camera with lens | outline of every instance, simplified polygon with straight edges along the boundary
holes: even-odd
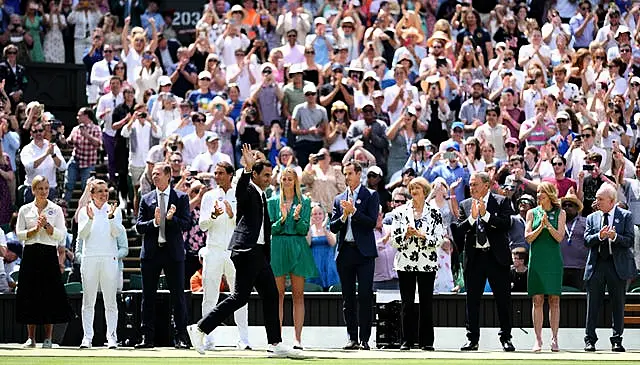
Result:
[[[170,144],[169,143],[168,148],[173,152],[174,152],[178,150],[178,145],[174,143]]]
[[[147,112],[141,112],[140,114],[139,112],[139,117],[142,118],[147,118]]]
[[[323,153],[319,153],[315,154],[311,154],[309,157],[312,162],[313,160],[313,163],[318,163],[316,162],[321,161],[325,159],[326,155]]]

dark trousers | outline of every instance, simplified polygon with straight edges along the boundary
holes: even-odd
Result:
[[[414,330],[416,321],[415,314],[415,290],[417,281],[419,293],[419,343],[420,347],[429,346],[433,346],[434,340],[433,314],[432,305],[433,290],[435,277],[435,272],[420,272],[398,271],[398,275],[400,284],[401,306],[402,341],[412,345],[415,343]]]
[[[158,249],[152,259],[145,259],[141,260],[141,268],[143,289],[142,306],[142,318],[141,333],[146,336],[149,341],[154,341],[155,330],[156,310],[156,294],[161,271],[164,270],[165,275],[170,292],[176,329],[178,334],[182,335],[186,333],[186,323],[187,313],[186,302],[184,292],[184,261],[174,261],[170,256],[166,246]]]
[[[605,285],[607,288],[611,299],[612,309],[612,321],[613,333],[610,339],[611,343],[621,343],[624,326],[624,313],[626,282],[618,277],[612,257],[604,260],[599,257],[591,277],[585,283],[587,295],[587,311],[585,337],[585,342],[596,344],[598,339],[596,333],[596,329],[599,312],[602,307],[605,294]]]
[[[110,136],[103,132],[103,145],[108,158],[108,168],[109,180],[112,184],[116,183],[116,161],[115,140],[115,136]]]
[[[488,279],[494,295],[500,323],[500,327],[499,336],[501,341],[511,340],[512,317],[510,283],[510,267],[499,264],[491,251],[484,251],[474,248],[475,252],[475,257],[468,262],[464,272],[467,290],[466,305],[466,319],[467,337],[470,342],[478,342],[480,334],[479,321],[480,302],[482,297],[487,279]]]
[[[581,269],[577,268],[563,268],[563,281],[562,286],[568,286],[579,289],[579,290],[584,291],[584,287],[585,283],[583,277],[584,279],[584,268]]]
[[[357,247],[353,246],[343,245],[341,248],[336,260],[337,268],[341,283],[343,299],[343,314],[350,340],[368,342],[371,334],[373,298],[373,280],[375,265],[375,258],[371,257],[366,257],[361,254]],[[358,284],[358,293],[356,297],[356,281]],[[358,326],[360,334],[358,338]]]
[[[305,168],[309,161],[309,155],[317,153],[323,146],[323,142],[314,142],[306,140],[297,140],[294,145],[294,149],[296,157],[298,162],[298,166]]]
[[[262,300],[264,321],[269,345],[282,342],[279,318],[279,296],[273,272],[270,265],[269,260],[263,249],[259,247],[246,252],[233,252],[231,256],[236,272],[235,291],[218,305],[208,314],[198,322],[198,326],[203,332],[208,334],[212,331],[237,310],[247,303],[253,287],[255,287]]]

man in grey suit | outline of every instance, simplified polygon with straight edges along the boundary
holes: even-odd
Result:
[[[586,323],[585,350],[591,352],[596,351],[595,345],[597,338],[595,329],[598,316],[604,297],[606,285],[611,298],[613,315],[613,333],[610,339],[613,352],[625,352],[622,342],[626,281],[636,276],[636,267],[631,248],[634,242],[634,227],[631,213],[616,206],[617,193],[615,186],[605,182],[596,193],[595,207],[596,211],[587,217],[585,235],[585,246],[590,249],[584,276],[587,295],[587,312]]]

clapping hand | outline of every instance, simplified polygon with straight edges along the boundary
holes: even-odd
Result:
[[[159,226],[160,225],[161,217],[161,212],[159,207],[157,207],[155,208],[154,217],[154,221],[155,225]]]
[[[110,203],[109,205],[108,218],[111,219],[114,217],[117,207],[118,207],[116,203]]]
[[[43,228],[47,225],[47,221],[44,215],[40,215],[37,220],[37,228],[39,229]]]
[[[93,211],[93,210],[90,205],[87,205],[86,208],[87,214],[90,220],[93,220],[95,215]]]
[[[286,202],[283,200],[280,201],[281,218],[283,222],[285,221],[288,215],[288,208]]]
[[[228,200],[224,200],[225,210],[229,218],[233,218],[234,214],[233,213],[232,207]]]
[[[223,214],[225,212],[216,200],[214,207],[214,209],[212,213],[212,219],[214,219]]]
[[[484,202],[485,201],[479,200],[477,201],[478,207],[478,212],[480,217],[484,216],[487,212],[486,210],[486,206]]]
[[[298,204],[295,209],[294,211],[294,215],[293,216],[294,220],[298,221],[300,219],[300,215],[302,206],[301,204]]]
[[[475,221],[479,216],[479,209],[478,202],[477,200],[473,200],[471,203],[471,216]]]
[[[599,234],[599,236],[600,240],[604,240],[609,238],[609,233],[610,231],[609,226],[603,226],[600,231]]]
[[[166,215],[167,220],[172,220],[173,217],[175,213],[177,208],[175,208],[177,207],[173,204],[172,203],[167,213],[167,217]]]
[[[355,212],[355,208],[352,201],[350,200],[342,200],[340,203],[341,206],[343,210],[343,214],[347,216]]]

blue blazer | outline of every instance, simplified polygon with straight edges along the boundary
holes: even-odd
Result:
[[[170,257],[175,261],[184,261],[185,257],[185,247],[182,233],[191,229],[191,216],[189,206],[189,198],[184,192],[177,191],[172,188],[170,190],[168,206],[169,208],[173,203],[177,208],[172,220],[166,220],[166,224],[165,233],[167,242],[166,244]],[[153,259],[158,248],[158,243],[159,227],[154,226],[154,218],[155,208],[158,206],[156,188],[150,192],[144,195],[140,201],[139,212],[135,228],[137,232],[143,236],[143,243],[140,256],[142,260],[149,259]]]
[[[611,243],[611,247],[615,269],[621,280],[627,280],[636,277],[636,267],[632,249],[634,242],[634,227],[631,213],[629,211],[616,207],[614,212],[613,223],[617,233],[616,239]],[[599,233],[602,227],[603,219],[603,211],[596,211],[588,216],[586,222],[586,227],[584,235],[585,239],[585,246],[590,249],[584,275],[584,280],[589,280],[595,270],[598,257],[598,251],[601,244],[608,245],[608,240],[600,240]]]
[[[356,211],[351,218],[351,225],[354,238],[358,248],[361,254],[366,257],[377,257],[378,255],[373,231],[376,225],[380,205],[377,191],[368,189],[361,185],[355,203]],[[342,248],[347,229],[346,222],[342,222],[341,218],[342,214],[341,200],[347,200],[347,191],[335,196],[330,226],[330,231],[337,235],[337,249],[339,253]]]

